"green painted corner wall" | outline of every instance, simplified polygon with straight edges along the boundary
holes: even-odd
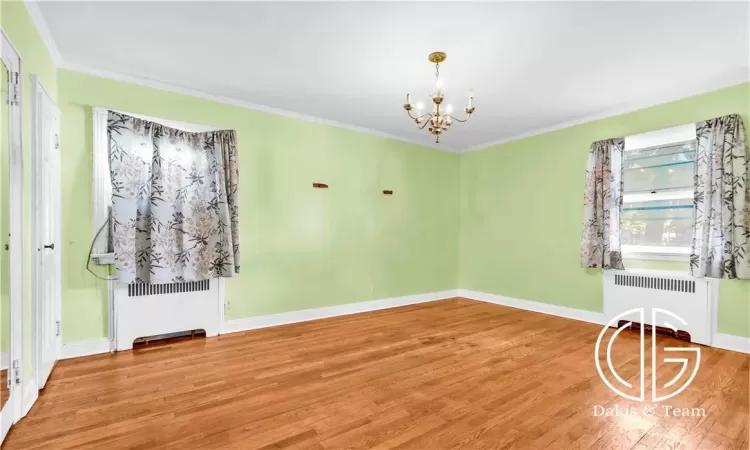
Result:
[[[739,111],[747,123],[750,112],[750,83],[461,155],[349,131],[63,70],[56,69],[21,2],[1,0],[0,23],[23,57],[24,73],[25,230],[24,329],[30,331],[30,221],[30,73],[37,73],[61,109],[63,308],[63,336],[65,342],[104,338],[107,334],[106,285],[84,270],[92,233],[92,108],[97,106],[238,130],[241,171],[242,274],[227,281],[227,318],[232,319],[381,298],[451,289],[458,287],[594,311],[602,310],[601,272],[579,268],[579,244],[584,168],[588,147],[593,140],[644,132]],[[750,337],[750,282],[724,281],[720,282],[719,332]],[[311,189],[314,181],[329,183],[329,190]],[[382,189],[394,189],[394,196],[382,196]],[[104,268],[94,268],[102,276]]]
[[[63,207],[63,335],[65,342],[106,337],[106,287],[84,270],[92,233],[92,108],[100,106],[141,114],[237,130],[240,152],[241,274],[226,281],[227,318],[231,319],[449,289],[457,287],[459,172],[458,155],[387,139],[96,77],[63,70],[57,72],[60,89]],[[328,183],[330,189],[312,189],[312,182]],[[392,196],[381,195],[384,188],[395,191]]]
[[[461,185],[460,208],[461,212],[459,282],[462,288],[593,311],[603,311],[601,271],[581,269],[579,260],[584,172],[590,142],[606,138],[636,134],[733,113],[740,113],[746,124],[750,124],[750,84],[746,83],[697,96],[500,145],[463,155],[460,161]],[[721,280],[719,298],[719,332],[750,337],[750,281]]]
[[[23,3],[19,1],[1,0],[0,5],[2,29],[21,56],[22,62],[21,82],[23,90],[22,97],[22,140],[24,163],[23,240],[24,257],[23,268],[23,322],[24,344],[24,373],[27,380],[31,377],[31,252],[30,216],[31,170],[30,164],[31,156],[30,144],[31,128],[31,75],[36,74],[54,100],[57,95],[57,69],[30,18]]]

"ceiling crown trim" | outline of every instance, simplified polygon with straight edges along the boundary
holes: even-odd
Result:
[[[56,66],[63,69],[86,74],[134,84],[141,86],[203,99],[256,111],[260,111],[308,122],[335,127],[378,137],[385,138],[448,152],[455,152],[459,150],[389,133],[337,121],[253,103],[216,95],[200,90],[142,77],[102,70],[64,60],[49,29],[45,18],[36,0],[24,0],[24,5],[46,48]]]
[[[691,97],[750,82],[750,74],[742,75],[732,73],[720,78],[715,79],[699,87],[694,86],[690,89],[685,89],[665,95],[653,97],[648,101],[635,102],[624,107],[570,121],[564,122],[547,127],[539,128],[498,140],[469,147],[457,152],[464,153],[482,150],[487,148],[520,140],[584,124],[618,116]]]
[[[42,12],[36,0],[24,0],[24,5],[39,35],[46,47],[49,54],[55,65],[59,67],[63,64],[63,58],[50,31]]]
[[[647,101],[636,102],[618,109],[546,127],[536,128],[523,133],[461,149],[447,147],[430,142],[426,142],[372,129],[323,118],[221,96],[195,89],[144,77],[102,70],[64,60],[48,27],[37,0],[24,0],[24,4],[31,19],[56,66],[63,69],[155,89],[208,100],[223,104],[241,107],[253,111],[260,111],[304,121],[348,130],[356,132],[449,152],[462,153],[477,151],[527,138],[629,113],[651,107],[741,84],[750,82],[750,73],[743,74],[733,73],[709,81],[700,86],[695,86],[665,95],[654,97]]]
[[[457,152],[457,150],[393,134],[323,118],[253,103],[213,94],[207,92],[162,81],[150,79],[146,77],[130,75],[98,69],[83,65],[68,62],[64,62],[60,68],[71,71],[132,84],[140,86],[216,102],[222,104],[240,107],[254,111],[259,111],[317,124],[335,127],[378,137],[385,138],[448,152]]]

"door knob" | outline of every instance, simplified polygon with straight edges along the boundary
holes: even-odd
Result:
[[[52,244],[46,245],[44,245],[44,248],[48,248],[49,249],[54,250],[55,245],[54,244],[53,242]]]

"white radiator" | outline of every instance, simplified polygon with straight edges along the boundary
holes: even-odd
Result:
[[[631,270],[604,270],[604,309],[605,321],[608,322],[623,312],[637,308],[642,308],[646,311],[643,316],[645,324],[662,326],[661,322],[657,324],[652,323],[652,308],[660,308],[675,314],[683,319],[684,323],[676,324],[677,328],[690,334],[691,341],[699,344],[710,345],[713,333],[713,301],[715,280],[694,278],[688,275],[675,272],[663,272],[629,269]]]
[[[161,284],[149,284],[143,283],[131,284],[113,283],[114,294],[113,298],[114,342],[116,351],[132,349],[134,339],[201,329],[205,330],[207,336],[214,336],[218,335],[222,317],[223,302],[219,279],[192,282]]]

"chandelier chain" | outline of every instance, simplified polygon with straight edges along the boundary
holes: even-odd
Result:
[[[435,72],[436,76],[436,80],[439,79],[439,63],[436,63],[436,70]]]

